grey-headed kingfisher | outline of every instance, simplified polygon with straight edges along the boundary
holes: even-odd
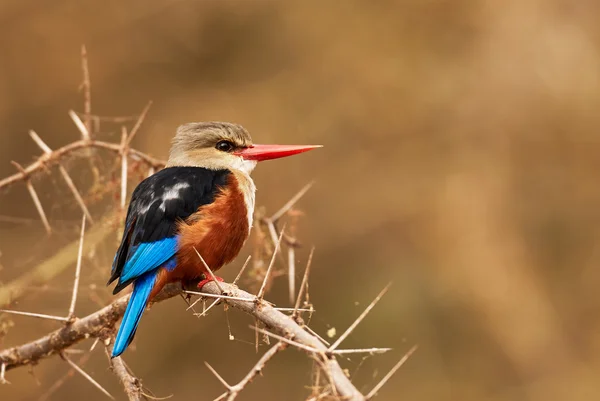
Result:
[[[173,141],[166,167],[142,181],[133,192],[128,209],[123,236],[115,256],[108,284],[118,280],[113,292],[117,293],[129,285],[133,284],[133,291],[118,331],[112,353],[113,357],[120,355],[132,341],[143,313],[150,300],[169,282],[188,281],[204,278],[198,286],[204,285],[211,277],[196,253],[196,249],[213,272],[230,262],[236,257],[249,235],[252,224],[255,200],[255,186],[250,174],[259,161],[281,158],[314,149],[319,146],[277,145],[254,145],[248,132],[240,125],[220,122],[186,123],[179,127]]]

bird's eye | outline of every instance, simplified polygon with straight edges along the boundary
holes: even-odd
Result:
[[[225,152],[230,152],[234,149],[234,145],[230,141],[222,140],[217,143],[215,147],[217,150]]]

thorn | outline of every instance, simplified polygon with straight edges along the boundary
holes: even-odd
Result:
[[[7,313],[26,316],[45,319],[62,321],[67,323],[68,319],[67,318],[59,316],[43,314],[28,312],[18,311],[12,310],[0,309],[0,313]]]
[[[251,302],[255,302],[255,299],[251,298],[247,298],[231,296],[222,294],[220,295],[208,293],[186,290],[182,291],[187,294],[195,295],[199,295],[205,297],[221,299],[227,299],[240,301]]]
[[[383,378],[366,396],[365,399],[368,400],[374,397],[377,393],[395,373],[410,357],[417,349],[419,345],[414,345],[400,360]]]
[[[68,321],[72,321],[74,318],[74,312],[76,304],[77,299],[80,276],[82,261],[83,248],[85,229],[86,217],[85,213],[82,218],[80,237],[77,261],[74,281],[72,295],[71,303],[69,309],[67,317]]]
[[[87,128],[78,115],[73,110],[69,110],[68,114],[80,132],[83,140],[86,141],[90,141],[90,134]]]
[[[97,388],[107,396],[112,399],[114,400],[115,398],[97,382],[87,373],[81,368],[67,357],[64,352],[59,353],[63,359],[74,369],[90,382]]]
[[[125,209],[127,190],[128,166],[127,150],[128,146],[127,141],[127,131],[125,127],[126,126],[122,126],[121,149],[121,192],[120,205],[122,210]]]
[[[231,386],[224,380],[222,376],[220,376],[216,370],[207,362],[206,361],[204,362],[207,367],[215,376],[228,390],[231,390]]]
[[[225,293],[225,292],[214,274],[205,261],[201,255],[195,247],[193,247],[193,248],[202,262],[205,267],[209,273],[212,279],[215,283],[221,292],[221,293]]]
[[[247,258],[238,274],[234,280],[232,284],[235,285],[241,277],[247,266],[251,258],[251,256],[250,254]]]
[[[0,384],[10,384],[10,383],[5,377],[6,367],[6,363],[2,363],[0,366]]]
[[[293,207],[295,203],[303,197],[314,184],[316,182],[313,180],[307,184],[299,191],[283,206],[268,219],[273,222],[277,222],[287,211]]]
[[[351,354],[360,353],[377,354],[384,353],[388,352],[392,350],[392,348],[367,348],[363,349],[351,349],[337,350],[333,351],[333,354]]]
[[[298,314],[297,313],[300,303],[300,301],[306,288],[308,287],[308,279],[315,249],[314,245],[310,252],[304,274],[299,291],[296,301],[295,306],[296,311],[292,314],[292,318],[296,318]]]
[[[280,235],[276,243],[275,248],[262,284],[258,293],[257,296],[258,299],[261,300],[263,299],[265,292],[266,285],[269,279],[272,268],[274,264],[275,259],[280,247],[281,242],[285,228],[285,225],[281,231]]]
[[[280,341],[282,341],[288,344],[311,353],[321,353],[321,351],[319,350],[303,344],[265,330],[254,326],[250,326],[250,328],[254,329],[261,333],[274,338]]]
[[[328,346],[331,344],[321,336],[308,326],[304,324],[303,328],[311,334],[316,337],[324,344]]]
[[[45,213],[42,206],[39,198],[32,184],[30,179],[27,178],[28,175],[24,168],[18,163],[14,161],[10,161],[21,173],[26,179],[26,186],[28,190],[40,217],[44,226],[46,230],[47,234],[51,234],[52,231]]]
[[[295,298],[295,270],[296,272],[295,265],[295,247],[292,246],[288,248],[288,277],[289,297],[290,303],[293,303]]]
[[[42,150],[45,154],[52,154],[52,150],[51,149],[39,136],[35,131],[31,130],[30,129],[29,134],[30,136],[33,140]]]
[[[358,325],[364,318],[372,309],[388,290],[392,284],[390,283],[384,287],[384,288],[377,296],[367,307],[363,312],[345,332],[335,341],[333,345],[329,347],[328,351],[331,352],[335,350],[339,345]]]
[[[76,201],[80,207],[82,211],[86,216],[92,225],[94,222],[92,216],[84,202],[82,197],[68,173],[66,169],[59,162],[58,168],[65,181],[67,185],[71,191]]]
[[[129,136],[126,141],[126,145],[128,146],[131,142],[137,133],[149,110],[153,102],[149,101],[144,108],[138,118],[129,135]]]

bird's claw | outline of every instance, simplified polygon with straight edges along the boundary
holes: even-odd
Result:
[[[199,288],[197,289],[202,289],[203,286],[213,281],[224,282],[223,278],[216,276],[213,278],[215,279],[211,278],[213,277],[207,278],[199,282],[197,286]]]

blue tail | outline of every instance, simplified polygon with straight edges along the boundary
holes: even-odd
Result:
[[[157,269],[141,276],[135,280],[133,284],[134,288],[131,297],[129,301],[118,332],[116,338],[112,353],[112,357],[118,356],[124,352],[133,339],[138,325],[142,315],[146,307],[151,291],[154,286],[158,270]]]

